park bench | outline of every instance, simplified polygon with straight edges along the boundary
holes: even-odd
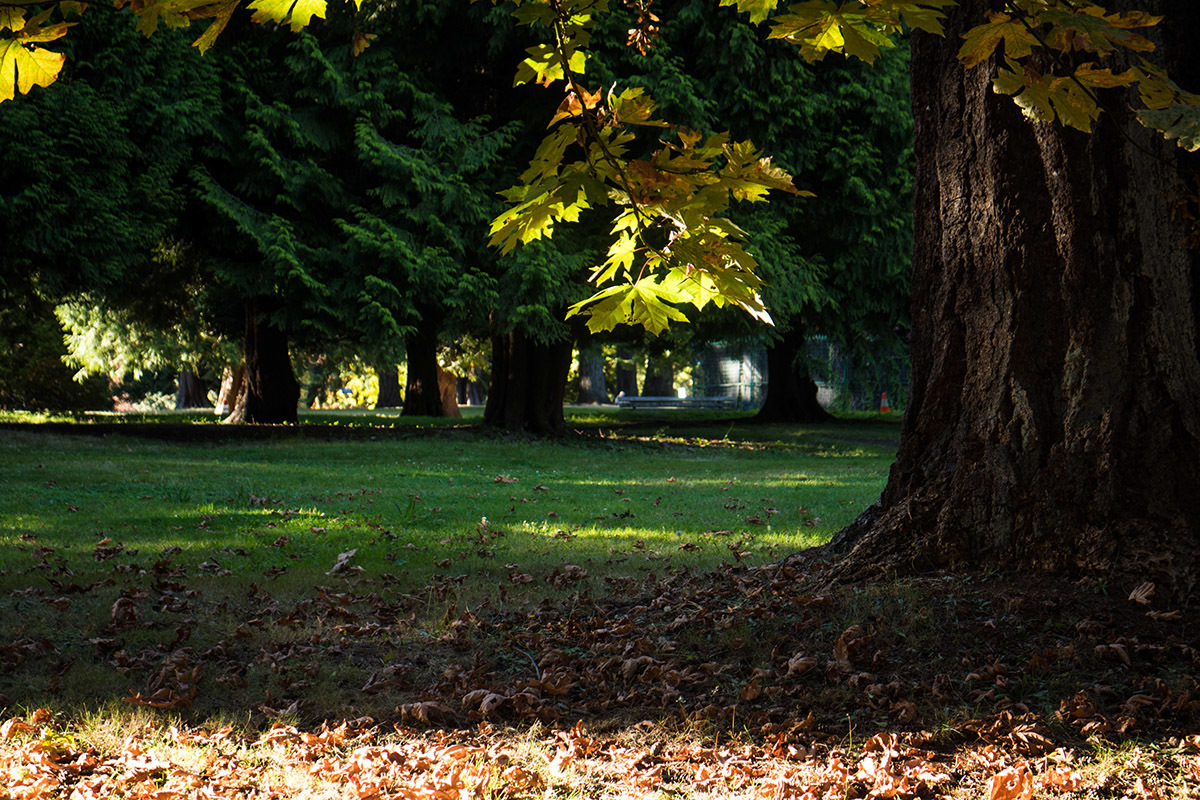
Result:
[[[670,396],[620,396],[616,401],[619,408],[634,410],[659,409],[695,409],[718,410],[731,410],[737,408],[737,399],[733,397],[686,397],[682,398]]]

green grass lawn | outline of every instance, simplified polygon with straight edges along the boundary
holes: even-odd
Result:
[[[0,434],[5,473],[0,485],[0,565],[9,581],[44,562],[42,571],[95,569],[97,540],[111,539],[113,564],[142,562],[178,547],[172,559],[192,569],[209,562],[240,576],[283,570],[307,577],[329,570],[340,553],[357,548],[354,564],[369,570],[389,570],[423,584],[430,573],[467,570],[473,577],[507,575],[506,563],[551,566],[566,558],[601,573],[677,567],[708,568],[731,558],[757,563],[824,541],[878,497],[892,455],[895,426],[874,422],[805,428],[741,426],[732,419],[712,427],[618,429],[586,441],[509,440],[458,433],[397,440],[332,442],[295,439],[251,443],[189,444],[125,438],[56,437],[25,433]]]
[[[80,419],[73,428],[0,427],[0,799],[88,797],[266,797],[464,796],[525,798],[816,797],[1135,797],[1192,800],[1200,773],[1194,610],[1147,609],[1098,580],[960,571],[853,585],[831,584],[823,559],[782,557],[827,539],[878,496],[895,451],[899,420],[870,415],[821,426],[750,426],[736,415],[634,414],[579,408],[557,441],[497,436],[468,421],[399,420],[391,414],[319,414],[293,429],[218,428],[210,415]]]
[[[433,636],[450,613],[487,605],[521,608],[581,591],[604,595],[630,578],[704,572],[723,564],[764,564],[826,540],[879,496],[894,450],[896,423],[869,419],[813,427],[749,426],[730,414],[718,418],[584,411],[570,420],[576,434],[558,441],[488,436],[469,425],[445,431],[384,415],[340,414],[314,417],[321,424],[408,425],[411,437],[331,441],[295,435],[273,440],[208,443],[166,442],[122,435],[70,436],[0,430],[0,643],[51,638],[66,666],[58,676],[41,669],[15,669],[0,677],[0,694],[21,706],[66,696],[74,703],[93,707],[134,688],[117,673],[91,674],[94,648],[134,652],[167,648],[185,627],[189,647],[213,647],[253,614],[241,599],[262,591],[278,609],[313,602],[314,590],[328,594],[366,588],[385,601],[399,603],[417,627]],[[123,622],[112,608],[123,597],[137,614]],[[228,697],[215,694],[197,705],[220,708]],[[265,638],[294,635],[272,623]]]

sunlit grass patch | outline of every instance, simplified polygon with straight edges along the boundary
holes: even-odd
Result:
[[[1037,759],[979,744],[966,744],[949,752],[928,750],[919,736],[878,733],[854,742],[808,744],[780,737],[771,742],[735,733],[719,736],[701,726],[667,726],[646,720],[609,733],[582,725],[511,728],[484,724],[471,730],[425,732],[404,726],[386,727],[364,718],[327,723],[304,730],[284,720],[253,731],[221,720],[191,727],[181,720],[112,711],[80,720],[63,720],[45,709],[5,720],[0,748],[0,779],[10,796],[162,798],[184,796],[291,798],[373,797],[652,798],[942,797],[947,798],[1117,797],[1183,800],[1194,797],[1196,748],[1143,742],[1112,749],[1103,745],[1060,748]]]
[[[730,436],[728,423],[721,422],[722,446],[615,435],[558,442],[470,437],[335,442],[288,439],[262,442],[172,443],[125,437],[67,437],[10,431],[0,442],[6,468],[0,493],[0,646],[12,646],[12,663],[0,678],[0,705],[64,703],[83,710],[128,697],[211,714],[238,707],[261,716],[286,712],[299,697],[305,714],[343,712],[337,696],[357,696],[412,648],[453,639],[454,648],[433,647],[427,658],[408,665],[410,684],[435,681],[477,629],[473,613],[509,613],[539,605],[620,594],[630,582],[704,573],[723,564],[754,566],[824,541],[878,495],[891,454],[813,455]],[[375,711],[388,710],[386,695],[370,693],[356,705]],[[185,673],[204,665],[199,694]]]
[[[426,568],[458,553],[426,558],[406,547],[435,549],[442,540],[468,534],[486,517],[493,530],[516,531],[526,551],[547,544],[538,539],[564,532],[578,549],[604,538],[657,541],[704,548],[704,533],[729,531],[757,542],[740,550],[783,552],[825,536],[849,520],[877,496],[888,456],[848,458],[834,467],[767,451],[710,452],[697,448],[648,449],[622,444],[595,447],[479,441],[466,446],[431,442],[320,442],[181,446],[149,443],[30,439],[23,449],[20,434],[10,437],[12,468],[0,490],[0,536],[20,555],[21,542],[35,541],[69,566],[95,556],[96,542],[108,538],[125,552],[182,549],[179,559],[196,557],[232,571],[298,566],[285,562],[324,557],[330,567],[345,549],[359,548],[358,565],[380,567],[403,560],[408,570]],[[586,556],[600,558],[611,542]],[[500,543],[511,552],[517,539]]]

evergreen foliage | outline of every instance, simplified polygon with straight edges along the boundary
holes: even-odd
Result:
[[[0,288],[0,350],[5,354],[0,360],[0,408],[71,410],[83,410],[103,407],[112,402],[105,378],[93,377],[80,383],[73,380],[73,371],[63,361],[67,351],[51,305],[32,291],[15,292]]]
[[[745,338],[777,344],[793,329],[827,337],[859,355],[891,345],[907,321],[908,273],[911,255],[912,121],[908,102],[906,45],[885,52],[874,66],[837,58],[810,65],[791,56],[789,44],[771,40],[731,9],[718,8],[705,0],[692,0],[661,10],[661,29],[655,47],[644,56],[620,44],[619,33],[634,24],[630,14],[615,13],[598,26],[596,51],[593,57],[594,79],[604,84],[619,79],[648,90],[659,102],[664,117],[709,133],[728,126],[734,138],[755,141],[817,198],[781,196],[767,203],[731,207],[730,217],[751,235],[747,246],[757,259],[763,297],[776,325],[759,325],[744,314],[708,313],[698,316],[699,330],[675,329],[666,334],[675,350],[701,338]]]
[[[512,148],[516,128],[484,116],[466,117],[440,94],[441,88],[421,71],[432,52],[404,41],[400,33],[434,10],[431,3],[399,5],[377,23],[395,34],[355,58],[343,42],[352,20],[337,17],[295,37],[259,30],[232,53],[222,54],[227,92],[221,139],[197,174],[205,201],[231,236],[209,250],[217,277],[232,293],[244,296],[270,291],[286,300],[282,323],[302,346],[317,350],[339,343],[356,343],[373,359],[397,357],[405,337],[417,327],[464,329],[484,318],[494,292],[484,240],[485,223],[497,211],[495,174]]]
[[[211,61],[203,61],[177,37],[166,33],[147,42],[133,29],[129,14],[87,16],[67,42],[73,54],[65,77],[53,91],[38,92],[18,103],[0,104],[0,259],[4,265],[0,278],[6,285],[30,283],[51,299],[85,290],[126,303],[144,297],[149,257],[176,224],[185,207],[186,191],[180,177],[194,159],[194,144],[207,128],[216,87]]]

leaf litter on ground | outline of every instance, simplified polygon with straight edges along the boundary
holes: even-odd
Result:
[[[128,703],[160,721],[107,746],[92,745],[82,716],[69,708],[10,714],[0,727],[0,799],[293,797],[414,798],[691,795],[708,797],[829,798],[977,797],[1016,800],[1038,796],[1191,798],[1200,778],[1200,654],[1192,645],[1196,614],[1146,621],[1153,594],[1144,588],[1127,602],[1098,595],[1094,586],[985,575],[932,577],[867,587],[827,587],[820,558],[800,557],[761,567],[729,565],[707,575],[678,572],[593,585],[585,570],[566,563],[537,581],[570,583],[576,592],[529,607],[507,607],[499,601],[460,611],[451,602],[440,630],[415,631],[411,623],[419,594],[390,595],[384,582],[346,570],[341,585],[316,587],[308,600],[285,609],[259,587],[240,599],[236,611],[245,621],[210,648],[189,647],[185,620],[207,613],[197,600],[174,615],[164,610],[183,589],[160,577],[112,612],[109,636],[88,642],[102,665],[130,679]],[[60,669],[66,641],[26,638],[0,643],[0,665],[9,673]],[[122,640],[134,609],[155,609],[159,627],[179,626],[168,641],[133,648]],[[243,709],[221,706],[254,664],[272,677],[265,697]],[[341,669],[357,674],[355,685],[331,685],[323,674]],[[215,708],[245,723],[215,728],[205,717]],[[434,576],[425,595],[453,596],[452,583]]]
[[[541,500],[557,514],[563,474],[514,465],[508,446],[463,484],[476,494],[493,487],[509,501],[431,539],[401,541],[382,520],[356,512],[381,498],[364,450],[342,453],[305,445],[310,459],[342,459],[371,485],[339,492],[324,488],[303,504],[277,487],[234,494],[227,509],[184,504],[180,520],[212,549],[198,552],[187,537],[155,553],[143,535],[93,522],[76,557],[31,528],[12,541],[29,565],[0,564],[7,592],[0,605],[0,800],[54,798],[313,797],[702,797],[857,798],[962,797],[1010,800],[1036,797],[1191,798],[1200,782],[1200,667],[1195,610],[1172,607],[1148,585],[1120,587],[1010,575],[935,576],[866,586],[828,586],[820,555],[771,560],[751,543],[781,508],[731,463],[713,492],[726,517],[699,535],[653,537],[629,529],[630,499],[645,516],[669,490],[668,503],[695,503],[701,474],[676,459],[693,444],[646,442],[675,461],[651,462],[659,489],[606,480],[602,520],[614,528],[607,561],[582,558],[580,527],[558,520],[539,537],[517,533],[515,510]],[[97,514],[116,496],[106,485],[86,491],[60,473],[45,500],[72,491],[70,521]],[[397,513],[438,531],[442,510],[405,485],[408,508]],[[700,546],[733,562],[698,570],[668,556]],[[634,447],[628,438],[605,442],[627,470]],[[401,565],[419,552],[432,566],[407,576]],[[816,517],[802,504],[790,524],[802,527]],[[703,452],[738,453],[733,442]]]

